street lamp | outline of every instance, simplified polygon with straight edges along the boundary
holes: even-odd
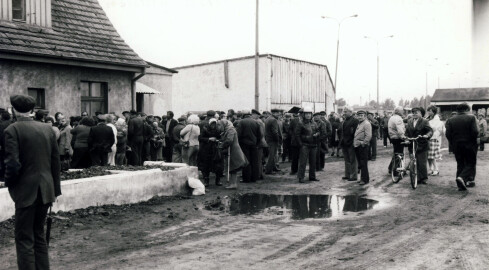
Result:
[[[373,37],[368,36],[364,36],[364,38],[374,40],[376,42],[377,54],[377,114],[379,113],[379,109],[380,105],[379,100],[379,41],[382,39],[387,38],[391,38],[395,37],[393,35],[389,35],[389,36],[382,37],[378,39]]]
[[[341,19],[336,18],[327,16],[321,16],[321,18],[326,19],[332,19],[336,21],[338,25],[337,34],[337,44],[336,57],[335,76],[334,83],[335,91],[336,93],[337,85],[337,77],[338,61],[339,51],[340,33],[341,23],[346,19],[358,17],[358,13]]]

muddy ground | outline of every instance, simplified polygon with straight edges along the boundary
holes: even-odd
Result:
[[[489,173],[489,151],[478,153],[477,186],[465,192],[458,191],[454,179],[456,164],[453,156],[444,151],[440,167],[440,175],[429,179],[429,183],[412,190],[407,177],[393,185],[386,168],[392,148],[381,148],[377,160],[369,163],[371,182],[367,187],[343,180],[343,159],[329,158],[325,171],[318,174],[320,181],[301,184],[284,169],[289,163],[281,164],[282,172],[252,184],[241,184],[238,191],[228,191],[221,187],[210,186],[205,196],[195,197],[186,194],[174,197],[160,197],[141,204],[92,208],[58,214],[53,225],[50,256],[53,269],[486,269],[489,264],[489,184],[487,180]],[[15,269],[15,252],[11,220],[0,224],[0,269]],[[273,195],[244,195],[251,193],[268,194]],[[305,196],[280,196],[293,194]],[[315,195],[332,195],[320,197]]]

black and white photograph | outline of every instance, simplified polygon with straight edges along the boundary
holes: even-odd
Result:
[[[83,269],[190,269],[489,269],[489,155],[484,146],[489,142],[489,0],[0,0],[0,255],[0,269],[10,270]]]

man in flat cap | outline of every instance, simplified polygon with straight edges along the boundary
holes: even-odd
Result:
[[[355,156],[357,160],[358,168],[361,173],[360,180],[356,181],[361,185],[364,185],[369,183],[368,158],[368,151],[370,142],[372,138],[372,128],[370,122],[367,120],[366,111],[360,109],[357,113],[358,124],[354,134],[353,144],[355,151]]]
[[[412,153],[412,148],[410,145],[409,149],[410,155],[416,155],[417,169],[418,180],[420,184],[426,184],[428,179],[428,171],[427,167],[428,161],[429,139],[433,136],[433,131],[429,124],[428,120],[424,118],[425,110],[421,107],[412,108],[413,118],[409,120],[406,129],[405,133],[407,137],[412,138],[420,137],[417,141],[417,146],[416,153]],[[414,142],[410,142],[411,144]]]
[[[368,160],[376,161],[377,151],[377,140],[380,126],[378,121],[374,118],[374,113],[368,110],[367,114],[367,118],[371,125],[372,129],[372,137],[370,141],[368,155]]]
[[[45,237],[44,226],[47,213],[49,207],[61,193],[60,182],[60,164],[58,148],[55,136],[51,126],[34,121],[27,116],[33,111],[36,102],[32,97],[23,95],[16,95],[9,97],[18,121],[10,125],[5,130],[5,183],[15,204],[15,238],[17,254],[18,269],[49,269],[49,263],[48,250]]]
[[[280,110],[276,109],[272,109],[272,115],[266,119],[265,124],[265,136],[267,143],[269,147],[269,153],[267,163],[265,169],[265,174],[271,174],[275,171],[280,171],[277,167],[277,157],[278,149],[282,143],[282,131],[279,125],[278,119],[280,114]]]
[[[131,165],[138,166],[142,165],[142,155],[144,140],[143,132],[144,122],[142,118],[138,116],[138,114],[135,110],[131,110],[129,119],[128,123],[128,127],[127,144],[130,147],[131,151],[128,157],[128,164]]]
[[[251,117],[251,110],[247,109],[242,110],[243,118],[244,119],[240,120],[238,125],[237,130],[239,141],[240,146],[244,154],[249,162],[247,166],[243,168],[242,172],[243,178],[243,182],[255,182],[259,179],[261,175],[259,163],[260,162],[259,157],[258,149],[263,135],[259,124],[256,120]]]
[[[112,151],[112,147],[115,142],[115,137],[112,128],[107,125],[107,115],[103,114],[100,114],[97,116],[98,120],[98,124],[91,128],[88,138],[88,146],[93,166],[106,166],[108,163],[108,154]]]

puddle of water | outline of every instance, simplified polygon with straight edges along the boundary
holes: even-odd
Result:
[[[360,212],[357,214],[363,214],[364,211],[373,209],[379,202],[375,200],[368,199],[361,195],[348,195],[344,196],[330,195],[280,195],[266,194],[250,193],[241,195],[236,198],[229,199],[223,202],[226,209],[233,215],[243,214],[248,215],[258,215],[262,214],[273,215],[282,215],[290,218],[294,220],[299,220],[311,218],[330,218],[343,216],[351,212]]]

